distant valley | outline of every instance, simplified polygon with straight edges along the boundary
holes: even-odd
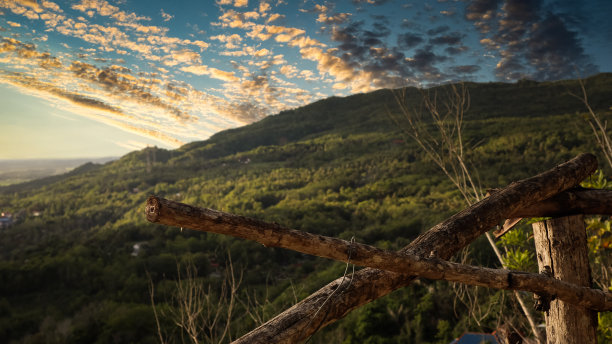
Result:
[[[89,158],[67,159],[34,159],[4,160],[0,159],[0,186],[4,186],[14,184],[21,183],[37,179],[66,173],[77,167],[89,162],[98,164],[102,164],[117,159],[116,157],[106,157],[102,158]]]

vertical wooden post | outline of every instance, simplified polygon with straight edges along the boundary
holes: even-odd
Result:
[[[533,224],[534,238],[540,272],[549,271],[554,278],[578,285],[591,287],[591,279],[586,240],[586,234],[583,215],[571,216],[556,218]],[[596,331],[597,327],[596,313],[584,307],[574,306],[558,300],[551,300],[549,309],[546,313],[546,332],[548,344],[597,344],[597,339]]]

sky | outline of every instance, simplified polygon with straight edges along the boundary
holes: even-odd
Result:
[[[173,149],[189,142],[203,140],[217,132],[257,121],[267,116],[334,95],[341,96],[403,86],[425,87],[463,80],[478,81],[554,80],[581,77],[612,70],[612,0],[430,0],[426,1],[374,0],[318,1],[306,0],[74,0],[70,1],[0,0],[0,159],[63,158],[117,156],[149,146]]]

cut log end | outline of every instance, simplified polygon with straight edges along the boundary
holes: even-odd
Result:
[[[158,197],[154,196],[150,196],[147,200],[147,202],[145,208],[146,219],[150,222],[154,223],[158,221],[160,211],[160,207],[161,205]]]

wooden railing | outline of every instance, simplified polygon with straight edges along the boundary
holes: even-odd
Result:
[[[553,338],[554,333],[563,333],[562,343],[596,343],[596,323],[576,320],[572,313],[586,320],[595,311],[612,311],[612,293],[592,288],[582,280],[563,277],[579,273],[575,264],[557,259],[561,252],[543,244],[537,246],[541,274],[470,266],[449,262],[450,257],[505,219],[522,217],[565,216],[575,214],[612,214],[612,192],[575,188],[579,183],[595,171],[598,163],[593,155],[581,154],[575,158],[539,175],[516,182],[494,192],[486,198],[435,226],[398,252],[386,251],[367,245],[286,228],[279,225],[209,209],[197,207],[153,196],[147,200],[146,217],[150,222],[223,234],[256,241],[270,247],[281,247],[309,254],[368,267],[356,272],[348,279],[337,279],[264,324],[238,339],[235,343],[294,343],[302,341],[321,328],[343,317],[354,309],[409,284],[416,277],[445,280],[493,288],[530,291],[546,302],[547,314],[547,330],[549,343],[556,343],[560,337]],[[579,229],[573,220],[574,228],[551,222],[544,225],[545,233],[539,237],[549,241],[552,231],[560,233],[555,238],[581,232],[582,238],[571,236],[577,253],[587,251],[583,223]],[[572,257],[584,260],[584,254],[571,253]]]

